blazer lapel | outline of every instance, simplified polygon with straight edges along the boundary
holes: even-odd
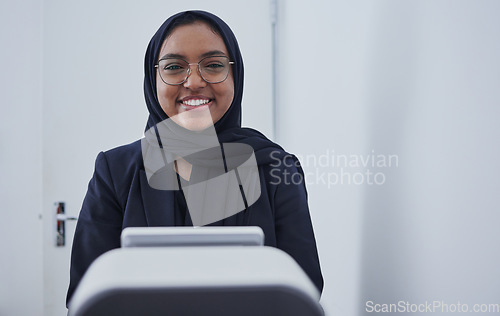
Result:
[[[175,222],[174,215],[174,192],[165,190],[157,190],[150,187],[147,180],[146,174],[144,170],[140,170],[140,178],[141,192],[145,214],[148,226],[174,226]]]

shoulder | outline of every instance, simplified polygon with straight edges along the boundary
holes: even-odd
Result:
[[[124,168],[138,168],[142,167],[143,163],[141,148],[141,140],[137,140],[129,144],[123,145],[100,153],[97,159],[105,160],[110,167],[113,166],[123,169]]]
[[[140,139],[132,143],[118,147],[99,153],[96,159],[94,175],[88,190],[94,190],[102,199],[105,191],[107,196],[114,196],[115,202],[123,208],[125,204],[131,187],[135,179],[139,179],[140,170],[144,168],[143,164]]]
[[[139,170],[144,168],[141,149],[141,141],[137,140],[129,144],[124,145],[99,153],[96,160],[96,166],[95,164],[96,171],[104,171],[109,174],[112,178],[118,179],[122,179],[133,176]]]
[[[291,184],[304,186],[304,173],[299,160],[295,155],[284,151],[276,150],[269,153],[270,162],[262,166],[265,173],[266,179],[271,180],[271,184],[280,185],[287,185]]]
[[[121,163],[142,162],[141,141],[140,139],[129,144],[124,145],[105,151],[102,154],[107,158],[108,162]]]

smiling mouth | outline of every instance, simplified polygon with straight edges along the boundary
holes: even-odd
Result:
[[[189,100],[180,101],[181,104],[191,106],[200,106],[208,104],[208,103],[212,101],[209,99],[187,99]]]
[[[179,104],[180,102],[182,108],[186,110],[191,110],[205,106],[210,106],[213,100],[214,99],[202,98],[189,98],[189,97],[179,101]]]

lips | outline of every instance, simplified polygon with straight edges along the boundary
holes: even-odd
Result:
[[[197,108],[206,105],[210,105],[213,99],[203,96],[189,96],[183,98],[179,100],[179,102],[184,109],[189,110]]]
[[[210,102],[210,100],[208,99],[189,99],[191,100],[181,101],[182,104],[192,106],[197,106],[204,105]]]

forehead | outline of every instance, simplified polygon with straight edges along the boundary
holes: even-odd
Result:
[[[197,21],[191,24],[178,26],[173,30],[163,43],[160,51],[159,58],[167,54],[181,55],[187,58],[194,58],[211,51],[220,51],[229,56],[227,49],[221,36],[213,31],[211,27],[206,22]]]

